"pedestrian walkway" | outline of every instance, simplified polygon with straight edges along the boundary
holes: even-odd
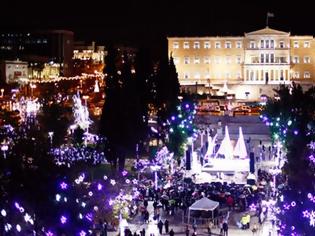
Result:
[[[251,229],[243,230],[236,227],[235,221],[239,219],[237,214],[232,214],[229,221],[229,228],[228,235],[231,236],[278,236],[274,228],[273,228],[270,220],[270,216],[268,216],[265,222],[259,229],[256,233],[252,233]],[[152,201],[149,201],[147,209],[150,216],[148,224],[144,223],[142,219],[140,214],[130,221],[128,226],[132,233],[137,232],[140,236],[140,232],[144,227],[145,231],[145,235],[149,236],[152,234],[155,236],[159,236],[159,231],[157,225],[157,221],[153,220],[154,210]],[[182,222],[182,218],[180,210],[178,210],[178,214],[175,216],[169,216],[161,213],[161,219],[163,224],[166,218],[170,222],[169,226],[169,230],[174,229],[175,235],[184,236],[186,235],[185,231],[186,227],[186,224]],[[206,225],[197,225],[197,235],[209,235],[207,229]],[[212,235],[216,236],[220,236],[220,229],[216,228],[212,230]],[[116,236],[120,233],[117,231],[115,232],[108,232],[108,236]],[[256,224],[258,221],[257,217],[252,217],[251,225]],[[189,231],[189,235],[192,235],[193,230],[190,224]],[[162,235],[166,235],[165,230],[163,225]]]

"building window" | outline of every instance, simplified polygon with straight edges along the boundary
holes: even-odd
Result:
[[[261,40],[260,45],[261,48],[264,48],[265,47],[264,40]]]
[[[299,42],[298,41],[294,41],[294,43],[293,47],[295,48],[299,48]]]
[[[179,64],[179,58],[177,57],[175,57],[173,58],[174,62],[175,65]]]
[[[293,74],[293,78],[300,78],[300,73],[298,72],[294,72]]]
[[[236,74],[236,78],[240,79],[241,77],[241,72],[237,72]]]
[[[269,40],[265,40],[265,47],[268,48],[269,48]]]
[[[225,78],[227,79],[231,79],[231,73],[227,72],[225,74]]]
[[[255,42],[256,41],[250,41],[250,48],[253,49],[256,47]]]
[[[304,56],[304,63],[307,64],[311,63],[311,60],[309,56]]]
[[[215,64],[220,64],[220,57],[219,56],[215,56],[214,59]]]
[[[304,41],[304,48],[310,48],[310,41]]]
[[[232,46],[231,42],[227,41],[225,43],[225,48],[232,48]]]
[[[197,72],[194,77],[196,79],[200,79],[201,78],[200,73]]]
[[[236,57],[236,62],[237,64],[241,64],[241,56],[239,55],[237,56]]]
[[[231,57],[230,56],[226,56],[226,64],[231,64]]]
[[[304,78],[308,78],[306,79],[311,78],[310,73],[309,71],[305,71],[304,74]]]
[[[185,56],[184,59],[184,64],[189,64],[190,62],[189,57]]]
[[[293,59],[293,63],[298,64],[299,62],[299,56],[294,56]]]
[[[209,56],[205,56],[204,59],[204,63],[206,64],[210,64],[210,57]]]
[[[270,48],[274,48],[275,44],[274,46],[274,40],[270,40]]]
[[[210,73],[206,73],[205,76],[206,79],[210,79]]]
[[[270,54],[270,63],[275,63],[274,56],[274,54]]]
[[[265,62],[268,63],[269,63],[269,54],[266,54],[265,57]]]
[[[194,60],[194,64],[200,64],[200,58],[199,57],[195,57]]]
[[[178,49],[179,47],[179,43],[177,42],[173,42],[173,49]]]
[[[189,49],[189,42],[184,42],[183,47],[185,49]]]
[[[280,41],[279,44],[279,48],[284,48],[284,41]]]
[[[200,42],[194,42],[194,49],[200,49]]]
[[[221,43],[219,42],[215,42],[215,48],[221,48]]]
[[[184,79],[189,79],[189,73],[185,72],[184,75]]]
[[[210,47],[210,42],[209,41],[205,41],[204,43],[204,47],[205,49],[209,49]]]
[[[261,54],[261,58],[260,62],[263,63],[264,63],[264,54]]]
[[[237,41],[236,44],[236,48],[242,48],[242,42],[241,41]]]

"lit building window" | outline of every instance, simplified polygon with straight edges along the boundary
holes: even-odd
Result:
[[[225,78],[227,79],[231,79],[231,73],[227,72],[225,74]]]
[[[253,49],[256,47],[255,41],[250,41],[250,48]]]
[[[204,59],[204,63],[206,64],[210,64],[210,57],[209,56],[205,56]]]
[[[190,61],[189,57],[185,56],[184,59],[184,64],[189,64],[190,62]]]
[[[216,64],[220,64],[220,57],[219,56],[215,56],[214,59],[214,63]]]
[[[200,49],[200,42],[194,42],[194,49]]]
[[[226,64],[231,64],[231,57],[230,56],[226,56]]]
[[[228,49],[232,48],[232,46],[231,42],[227,41],[225,43],[225,48],[230,48]]]
[[[215,42],[215,48],[221,48],[221,43],[219,42]]]
[[[237,56],[236,57],[236,62],[237,64],[241,64],[241,56],[239,55]]]
[[[210,47],[210,42],[209,41],[205,41],[204,43],[204,47],[205,49],[209,49]]]
[[[299,48],[299,42],[298,41],[294,41],[293,47],[295,48]]]
[[[201,78],[200,73],[197,72],[194,77],[196,79],[200,79]]]
[[[311,78],[310,73],[309,71],[305,71],[304,74],[304,78]]]
[[[173,58],[174,62],[175,65],[179,64],[180,60],[178,57],[175,57]]]
[[[184,79],[189,79],[189,73],[185,72],[184,75]]]
[[[189,42],[184,42],[183,47],[185,49],[189,49]]]
[[[299,56],[293,56],[293,63],[297,64],[298,62],[299,64]]]
[[[206,73],[205,76],[206,79],[210,79],[210,74],[208,73]]]
[[[236,44],[236,48],[242,48],[242,42],[241,41],[237,41]]]
[[[179,47],[179,43],[177,42],[173,42],[173,49],[178,49]]]
[[[199,57],[195,57],[194,60],[194,64],[200,64],[200,58]]]
[[[279,44],[279,48],[284,48],[284,41],[280,41]]]
[[[310,48],[310,41],[304,41],[304,48]]]
[[[237,72],[236,74],[236,78],[239,78],[237,79],[241,78],[241,72]]]
[[[294,72],[293,74],[293,78],[300,78],[300,73],[298,72]]]
[[[305,56],[304,59],[304,63],[307,64],[311,63],[311,60],[309,56]]]

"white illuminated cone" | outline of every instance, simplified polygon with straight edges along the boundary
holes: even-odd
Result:
[[[225,134],[224,139],[223,139],[220,147],[216,155],[217,156],[218,154],[223,155],[224,155],[224,157],[228,159],[232,159],[233,157],[233,146],[232,146],[227,126],[225,126]]]
[[[239,135],[236,145],[234,149],[234,156],[238,156],[239,158],[243,159],[247,158],[248,154],[247,156],[247,151],[241,127],[239,127]]]

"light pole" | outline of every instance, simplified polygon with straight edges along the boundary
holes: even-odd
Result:
[[[36,86],[35,84],[30,84],[31,90],[31,97],[33,97],[33,89],[37,87]]]
[[[52,147],[52,145],[53,137],[54,133],[55,132],[52,131],[48,132],[48,135],[50,139],[50,143]]]
[[[5,143],[3,143],[1,147],[2,152],[3,150],[4,155],[4,159],[6,159],[6,152],[8,149],[8,145]]]
[[[5,89],[1,88],[1,97],[5,96],[4,95],[4,90]]]
[[[161,167],[156,164],[153,166],[151,166],[151,170],[154,171],[155,177],[155,183],[154,181],[155,186],[155,190],[157,190],[158,186],[157,173],[157,172]]]

